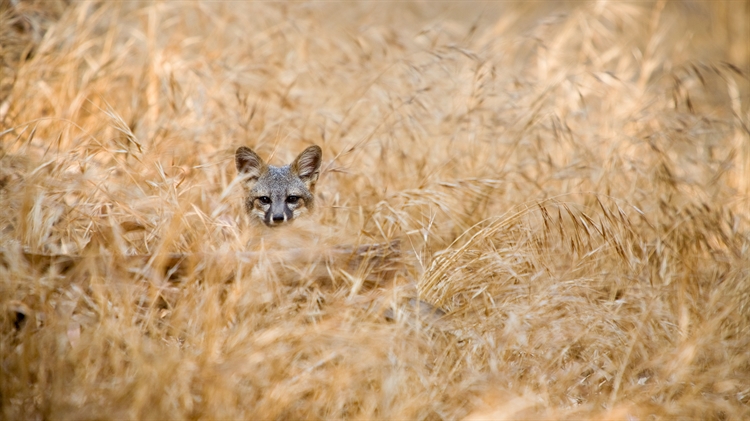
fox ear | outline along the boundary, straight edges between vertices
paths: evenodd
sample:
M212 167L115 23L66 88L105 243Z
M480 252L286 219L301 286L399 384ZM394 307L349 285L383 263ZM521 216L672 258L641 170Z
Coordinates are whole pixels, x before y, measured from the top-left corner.
M322 157L322 149L318 146L314 145L309 147L302 152L291 165L292 171L310 188L314 186L318 178Z
M235 162L238 173L245 176L250 180L256 181L264 171L266 165L262 159L253 151L250 148L242 146L237 149L235 155Z

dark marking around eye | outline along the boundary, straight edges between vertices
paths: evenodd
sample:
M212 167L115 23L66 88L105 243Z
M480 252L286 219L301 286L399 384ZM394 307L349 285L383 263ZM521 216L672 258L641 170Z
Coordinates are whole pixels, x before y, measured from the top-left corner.
M289 204L296 204L299 200L300 198L297 196L289 196L288 198L287 196L286 202Z
M271 203L271 199L267 196L261 196L256 199L262 204L265 205L267 205Z

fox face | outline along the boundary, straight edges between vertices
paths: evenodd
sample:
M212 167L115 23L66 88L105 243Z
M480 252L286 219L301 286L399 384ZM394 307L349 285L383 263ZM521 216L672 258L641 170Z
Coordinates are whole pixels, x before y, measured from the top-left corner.
M311 146L306 149L289 165L278 167L266 164L256 153L249 148L244 146L237 149L235 155L235 160L237 171L245 180L244 186L247 193L245 204L246 209L252 220L259 221L270 227L276 227L287 224L314 209L314 187L318 179L322 156L322 149L317 146Z

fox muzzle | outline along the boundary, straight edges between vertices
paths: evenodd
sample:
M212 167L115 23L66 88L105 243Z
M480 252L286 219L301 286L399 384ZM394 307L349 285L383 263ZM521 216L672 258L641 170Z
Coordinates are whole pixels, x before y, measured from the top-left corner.
M264 221L266 225L271 226L278 226L283 224L292 220L294 215L292 210L288 208L284 202L278 203L275 200L271 205L265 216Z

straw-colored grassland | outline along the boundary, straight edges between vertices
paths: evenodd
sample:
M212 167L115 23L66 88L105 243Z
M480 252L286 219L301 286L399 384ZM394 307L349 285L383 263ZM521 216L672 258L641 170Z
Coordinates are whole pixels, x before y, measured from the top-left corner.
M1 0L0 5L0 419L589 419L636 420L667 419L738 420L750 418L750 5L741 1L433 2L67 1ZM324 150L314 214L276 230L252 223L246 214L233 151L247 145L274 165L286 164L313 143Z

